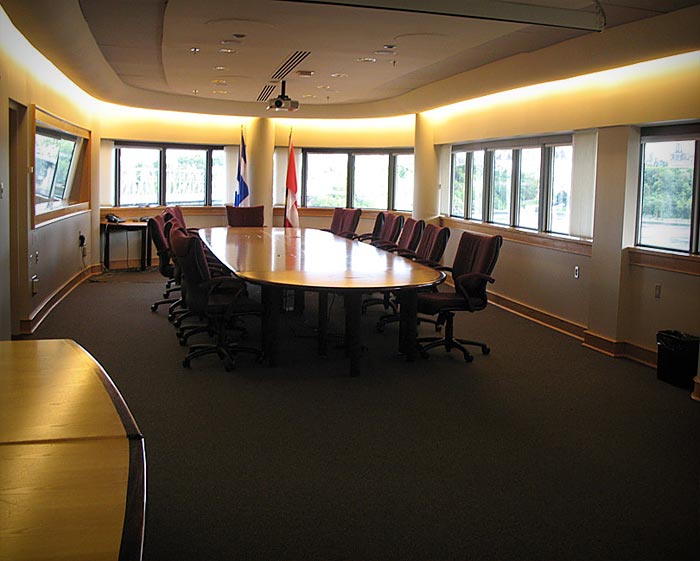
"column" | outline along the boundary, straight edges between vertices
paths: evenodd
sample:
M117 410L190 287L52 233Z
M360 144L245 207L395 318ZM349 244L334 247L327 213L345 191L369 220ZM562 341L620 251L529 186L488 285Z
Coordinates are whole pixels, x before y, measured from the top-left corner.
M598 133L594 227L594 234L592 250L588 329L585 334L584 345L588 345L613 355L621 354L621 346L625 338L622 332L625 293L623 288L627 285L628 266L624 248L634 244L635 217L637 194L637 178L639 166L639 129L624 127L601 128Z
M251 206L264 205L265 209L265 225L272 226L273 222L273 168L274 146L274 122L269 118L255 118L248 127L247 142L248 174L248 179L250 190Z
M413 218L422 219L427 222L434 221L438 218L439 200L439 179L438 156L434 143L433 124L421 113L416 114L414 138L414 179Z

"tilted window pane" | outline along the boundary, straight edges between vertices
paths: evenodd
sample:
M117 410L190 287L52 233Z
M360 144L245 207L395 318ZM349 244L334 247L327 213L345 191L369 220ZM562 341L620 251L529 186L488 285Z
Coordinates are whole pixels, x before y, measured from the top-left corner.
M57 166L54 181L53 199L57 200L65 198L66 192L66 187L76 143L72 140L61 138L59 145L58 163Z
M494 150L494 157L493 194L492 220L494 223L508 225L510 224L511 192L512 192L512 150Z
M195 205L201 205L205 204L206 180L206 150L182 149L167 148L166 153L166 204Z
M483 220L483 203L484 181L484 164L485 150L472 152L471 179L470 204L468 217L475 220Z
M224 150L216 149L218 150L212 150L212 205L223 205L226 201L226 192L225 161Z
M395 210L406 211L412 211L413 207L414 175L414 154L399 154L395 156L395 185L394 202Z
M518 220L517 225L524 228L538 229L540 185L541 148L525 148L521 150L520 165L520 185L518 209Z
M450 215L458 217L464 217L466 181L466 152L458 152L453 154L452 175L452 189L451 206Z
M354 159L354 195L353 204L354 208L386 209L388 205L388 176L389 154L357 154Z
M346 207L347 181L347 169L348 155L344 153L307 153L306 180L306 197L305 206L312 207Z
M60 139L53 137L43 135L37 133L35 139L35 195L37 198L37 202L46 202L50 198L58 157L60 146Z
M571 145L555 146L553 152L552 177L552 185L550 215L550 231L554 233L566 234L570 234L570 205L572 170L572 159L573 153Z
M137 205L159 205L160 150L156 148L130 148L122 147L120 151L120 175L119 179L120 197L120 205L128 206Z
M649 142L644 145L641 216L639 244L668 249L686 251L690 251L690 230L695 140L677 141Z

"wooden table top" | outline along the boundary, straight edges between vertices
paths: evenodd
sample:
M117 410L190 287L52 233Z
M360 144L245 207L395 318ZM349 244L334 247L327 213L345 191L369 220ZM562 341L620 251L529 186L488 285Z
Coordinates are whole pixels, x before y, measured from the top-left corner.
M117 561L125 554L123 543L130 479L135 442L140 442L140 433L120 395L100 365L79 344L69 340L30 340L26 341L0 341L0 536L0 560L22 561L32 559L110 560ZM138 557L139 546L127 555Z
M346 239L321 230L305 228L256 227L217 227L200 229L199 236L220 260L240 277L252 282L318 290L354 290L365 291L423 287L435 284L444 278L444 273L377 248L368 244Z

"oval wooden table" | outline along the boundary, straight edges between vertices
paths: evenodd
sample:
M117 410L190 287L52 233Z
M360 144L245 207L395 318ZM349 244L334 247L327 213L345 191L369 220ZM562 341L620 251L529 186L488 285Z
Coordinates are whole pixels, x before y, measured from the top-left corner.
M145 462L143 438L123 399L106 373L90 354L72 340L29 340L25 341L0 341L0 560L69 559L73 561L140 560L142 555L145 503Z
M366 292L401 291L401 323L398 350L412 360L416 351L416 290L443 282L444 273L361 242L346 239L324 231L315 229L266 227L251 228L235 227L200 228L199 236L222 263L239 277L249 282L261 285L265 312L263 319L263 350L271 365L277 364L276 344L283 290L287 288L324 293L333 292L341 294L344 298L346 314L346 343L350 360L350 375L359 375L361 368L361 331L360 327L362 294Z

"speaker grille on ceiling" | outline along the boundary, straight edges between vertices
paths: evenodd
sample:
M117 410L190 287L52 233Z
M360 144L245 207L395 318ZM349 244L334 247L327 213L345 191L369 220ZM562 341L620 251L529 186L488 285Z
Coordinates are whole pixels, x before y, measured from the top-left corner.
M275 72L271 77L271 80L282 80L298 65L307 57L311 54L309 51L294 51L288 58Z
M272 94L276 88L276 85L271 84L267 84L269 85L264 86L257 98L257 101L267 101Z

